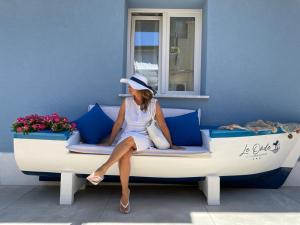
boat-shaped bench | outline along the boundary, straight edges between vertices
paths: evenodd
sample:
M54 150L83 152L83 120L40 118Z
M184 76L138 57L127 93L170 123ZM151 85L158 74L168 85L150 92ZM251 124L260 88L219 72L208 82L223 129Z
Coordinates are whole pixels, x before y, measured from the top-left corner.
M219 130L215 128L203 128L201 131L203 146L184 146L186 150L169 150L150 149L133 154L131 161L132 165L130 177L130 182L181 183L197 183L206 196L208 205L220 205L220 184L240 187L269 188L278 188L282 185L299 158L300 148L299 134L294 133L288 134L280 131L274 134L269 131L255 133L242 130ZM25 135L18 133L14 133L14 154L18 166L23 173L31 175L45 176L60 175L60 204L71 204L74 200L74 194L79 190L85 188L86 182L85 177L107 160L114 146L100 146L83 144L80 140L80 134L77 130L72 133L67 132L53 133L45 131L32 133ZM185 114L194 111L187 109L162 108L165 117ZM105 181L119 181L119 171L116 163L108 170ZM105 113L115 120L119 110L119 106L101 106Z

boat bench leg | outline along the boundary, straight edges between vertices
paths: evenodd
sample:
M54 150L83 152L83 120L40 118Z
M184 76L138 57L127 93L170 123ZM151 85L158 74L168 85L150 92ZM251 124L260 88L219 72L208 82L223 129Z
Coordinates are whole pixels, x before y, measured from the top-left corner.
M204 181L200 181L198 182L199 186L199 189L202 190L207 199L207 204L210 205L220 205L220 177L215 175L210 175L206 177Z
M79 190L81 190L85 189L86 185L86 180L83 178L77 177L75 173L71 172L63 172L61 173L60 192L60 205L71 205L74 201L74 194Z

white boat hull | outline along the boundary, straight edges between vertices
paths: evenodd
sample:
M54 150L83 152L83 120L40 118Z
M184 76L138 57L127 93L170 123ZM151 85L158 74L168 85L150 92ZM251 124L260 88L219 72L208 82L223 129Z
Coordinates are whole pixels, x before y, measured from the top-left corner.
M271 171L288 173L295 166L300 154L300 147L299 134L293 133L293 138L289 138L287 133L274 134L236 137L210 138L204 135L204 142L207 147L209 154L200 154L193 157L172 157L133 155L131 161L131 177L141 181L151 181L174 182L178 181L182 182L195 181L210 175L216 175L222 178L231 178L235 177L246 178L252 175L270 173ZM79 142L79 135L75 133L67 140L48 140L36 139L14 138L14 151L16 162L22 172L29 174L61 173L67 171L83 176L89 174L97 168L108 159L109 155L71 153L65 146ZM119 176L119 170L116 162L108 171L106 175ZM267 186L269 187L278 187L286 180L282 178L279 184Z

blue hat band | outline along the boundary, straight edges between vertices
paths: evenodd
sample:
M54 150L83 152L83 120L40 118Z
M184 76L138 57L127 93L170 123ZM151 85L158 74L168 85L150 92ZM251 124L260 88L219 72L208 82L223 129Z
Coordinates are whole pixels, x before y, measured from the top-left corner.
M151 89L153 91L154 95L157 93L153 88L142 81L134 77L130 77L130 80L132 80L138 83L147 88Z

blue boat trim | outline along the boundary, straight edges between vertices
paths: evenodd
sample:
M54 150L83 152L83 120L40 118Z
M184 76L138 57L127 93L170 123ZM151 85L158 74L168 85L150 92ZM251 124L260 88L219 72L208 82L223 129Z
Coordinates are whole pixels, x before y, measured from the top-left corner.
M249 175L235 176L227 176L221 177L221 186L226 187L252 188L258 188L275 189L280 188L286 180L292 169L293 168L284 167L282 167L277 169L261 173Z
M230 176L221 176L220 178L222 187L227 187L250 188L261 188L276 189L281 187L287 178L293 168L284 167L261 173L248 175ZM205 179L205 177L174 178L168 178L146 177L142 177L130 176L129 182L142 183L149 183L172 184L193 184L197 185L197 182ZM34 175L39 176L39 181L60 181L60 173L39 172L25 171L21 171L25 174L30 175ZM104 182L120 182L120 179L118 175L106 175ZM88 174L77 174L78 177L86 178Z
M60 181L61 175L60 173L44 172L39 172L27 171L23 171L21 172L27 175L39 176L39 181Z
M255 132L238 129L232 130L221 130L216 128L218 127L201 127L201 129L209 129L211 139L212 138L222 138L251 136L264 135L276 134L285 133L280 129L279 128L277 133L273 133L270 131L260 131L256 133ZM53 132L50 130L43 130L45 131L33 132L27 134L12 132L13 134L13 138L32 139L53 140L66 140L71 136L72 132L67 131L59 132Z
M201 127L201 129L209 129L211 139L212 138L221 138L238 137L253 136L264 135L277 134L284 133L284 132L280 127L276 133L272 133L272 131L259 131L257 132L244 130L240 129L228 130L222 129L218 129L218 127L214 126L213 127L207 126L205 127Z
M12 132L13 134L13 138L31 139L35 139L50 140L66 140L71 136L72 132L67 131L59 132L53 132L50 130L43 130L45 131L32 132L25 134L16 132Z

